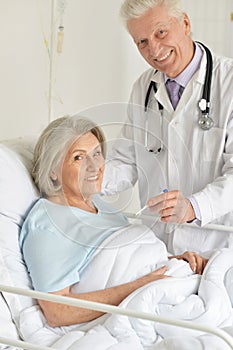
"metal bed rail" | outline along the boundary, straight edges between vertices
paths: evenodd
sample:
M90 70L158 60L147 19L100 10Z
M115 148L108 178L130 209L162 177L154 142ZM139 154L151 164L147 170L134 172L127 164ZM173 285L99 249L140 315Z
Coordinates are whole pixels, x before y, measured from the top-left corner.
M173 223L169 224L169 223L165 225L175 226L175 225L191 227L194 229L202 229L215 230L225 232L233 233L233 227L229 226L222 225L218 224L208 224L204 226L200 226L189 223L185 224L187 223L181 224ZM139 216L136 216L135 214L127 212L124 212L124 215L131 219L142 220L144 219L148 221L155 221L157 218L151 215L145 215L143 214Z
M229 349L233 349L233 338L228 333L221 329L210 327L206 325L194 323L194 322L180 320L176 319L172 319L155 315L151 313L142 312L129 309L123 309L117 306L115 306L68 297L61 296L20 288L9 286L4 285L0 284L0 291L4 292L13 293L19 295L26 296L31 298L44 300L63 304L78 307L99 311L106 313L123 315L125 316L139 318L146 320L174 326L186 328L199 331L217 336L227 343L229 347ZM17 341L10 339L4 338L0 336L0 342L7 345L14 346L24 349L33 350L52 350L53 348L49 347L39 346L34 344L21 341Z

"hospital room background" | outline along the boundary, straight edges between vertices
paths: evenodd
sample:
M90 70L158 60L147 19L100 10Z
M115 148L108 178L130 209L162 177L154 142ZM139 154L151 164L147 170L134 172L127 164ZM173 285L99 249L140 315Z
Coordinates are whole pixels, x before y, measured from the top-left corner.
M64 334L63 330L51 330L33 299L38 297L31 284L18 243L18 234L26 212L38 196L30 175L32 157L31 136L35 142L39 134L49 122L65 114L78 114L91 118L103 128L108 141L115 139L126 116L127 103L133 83L144 70L148 68L121 22L118 14L122 0L0 0L0 79L1 89L0 118L0 141L9 140L0 144L0 292L0 349L20 349L25 346L17 340L24 340L30 343L25 349L38 349L39 345L55 344L55 349L95 349L98 344L100 349L119 348L136 349L135 344L142 343L144 349L151 341L161 349L230 349L221 339L233 346L232 307L233 285L232 250L218 250L201 277L196 275L179 279L171 286L169 278L145 289L145 294L137 289L135 298L131 296L123 302L120 309L121 315L110 317L102 329L97 318L97 333L92 322L84 325L82 329ZM81 283L106 281L111 282L127 276L134 276L139 266L156 266L155 258L164 261L163 253L167 255L158 239L154 247L145 237L151 232L136 224L142 219L128 215L134 225L131 233L115 235L116 241L108 240L111 249L117 242L116 256L110 249L101 249L104 255L97 254ZM193 39L205 44L216 53L233 58L233 0L182 0L191 21ZM134 214L140 209L137 188L107 199L125 212ZM232 226L217 225L226 235L232 232ZM198 332L177 326L194 327ZM216 225L208 225L211 230L216 230ZM138 234L137 227L143 229L143 234ZM122 316L130 308L129 317ZM146 318L149 322L141 318L142 312ZM171 232L168 225L166 234ZM114 345L108 347L106 341ZM194 231L198 238L200 232ZM126 244L125 237L131 243ZM183 262L184 269L187 264Z
M118 14L121 0L1 0L0 23L1 63L0 67L1 87L0 121L0 140L38 134L50 121L62 115L79 113L91 118L104 127L107 138L114 138L125 117L126 106L132 84L139 75L148 67L138 53L134 44L120 21ZM185 10L187 10L191 20L193 38L204 43L217 53L233 58L233 0L183 0ZM132 192L125 203L123 198L123 207L134 212L138 206L137 194ZM58 48L58 36L62 39ZM117 126L111 123L118 121Z

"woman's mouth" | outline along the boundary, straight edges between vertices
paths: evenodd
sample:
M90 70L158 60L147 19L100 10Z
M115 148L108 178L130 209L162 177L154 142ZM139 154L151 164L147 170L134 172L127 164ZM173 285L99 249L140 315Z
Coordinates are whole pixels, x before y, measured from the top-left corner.
M94 175L96 176L90 176L85 178L86 181L94 181L98 180L98 175Z

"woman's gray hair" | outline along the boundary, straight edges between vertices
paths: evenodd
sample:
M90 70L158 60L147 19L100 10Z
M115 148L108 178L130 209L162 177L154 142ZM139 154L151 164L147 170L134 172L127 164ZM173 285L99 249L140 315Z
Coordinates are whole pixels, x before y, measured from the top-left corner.
M100 143L103 154L105 157L105 137L101 129L94 123L88 119L78 116L64 116L53 121L47 126L40 136L34 150L34 164L32 174L35 182L43 196L56 196L61 189L61 184L57 183L57 181L52 180L51 176L53 172L58 172L60 169L65 156L68 149L77 138L84 134L90 132L97 138Z
M126 25L129 20L138 18L145 14L147 11L155 7L156 6L161 6L159 5L165 6L168 10L169 14L173 17L178 18L176 19L181 20L183 17L184 11L181 4L180 0L125 0L122 5L120 11L120 17Z

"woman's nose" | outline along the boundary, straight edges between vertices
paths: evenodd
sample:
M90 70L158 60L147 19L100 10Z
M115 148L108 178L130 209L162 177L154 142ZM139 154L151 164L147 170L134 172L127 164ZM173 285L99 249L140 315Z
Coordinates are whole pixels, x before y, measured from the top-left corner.
M87 166L87 170L90 171L95 171L99 170L99 169L101 166L101 162L92 157L87 157L86 166Z

